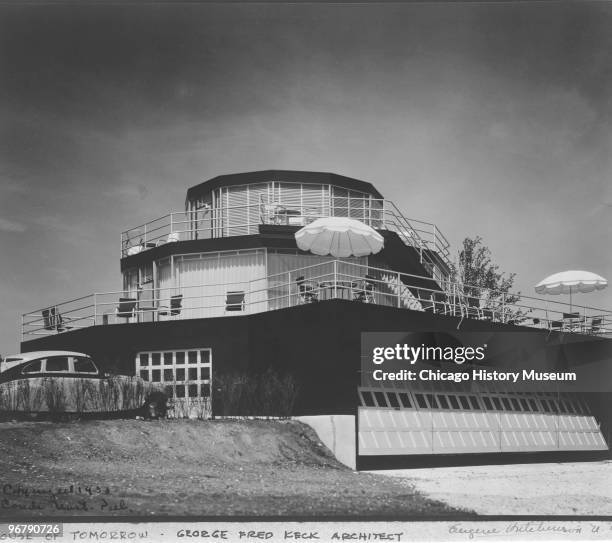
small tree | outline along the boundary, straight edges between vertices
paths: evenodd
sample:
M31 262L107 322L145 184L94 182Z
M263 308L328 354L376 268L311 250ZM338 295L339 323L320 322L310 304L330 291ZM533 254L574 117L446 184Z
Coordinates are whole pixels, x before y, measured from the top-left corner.
M451 274L452 280L460 285L458 294L463 298L469 307L488 309L497 315L503 315L502 320L506 322L510 320L520 321L524 319L527 312L511 307L520 300L520 292L516 294L510 292L514 283L515 273L506 274L499 271L499 266L493 263L491 252L483 243L482 237L478 236L472 239L468 237L463 240L462 248L459 252L457 261L453 267Z

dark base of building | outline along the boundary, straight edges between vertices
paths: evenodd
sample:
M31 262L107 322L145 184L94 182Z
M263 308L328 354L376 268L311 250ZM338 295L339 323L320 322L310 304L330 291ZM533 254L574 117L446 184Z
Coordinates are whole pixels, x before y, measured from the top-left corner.
M538 463L583 462L591 462L611 459L611 451L539 451L534 452L482 453L421 455L391 455L369 456L357 456L356 466L358 471L372 470L411 469L438 467L446 467Z

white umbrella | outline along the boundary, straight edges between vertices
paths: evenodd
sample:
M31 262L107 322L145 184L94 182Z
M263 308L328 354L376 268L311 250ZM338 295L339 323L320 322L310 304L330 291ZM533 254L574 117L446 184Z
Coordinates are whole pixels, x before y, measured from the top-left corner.
M546 278L535 286L535 291L540 294L570 294L570 312L572 305L572 292L586 293L604 289L608 283L606 279L594 273L580 270L570 270L562 272L556 273Z
M371 227L357 220L344 217L326 217L315 220L295 233L296 244L301 250L308 251L321 256L330 255L335 257L364 256L377 253L384 247L384 238Z

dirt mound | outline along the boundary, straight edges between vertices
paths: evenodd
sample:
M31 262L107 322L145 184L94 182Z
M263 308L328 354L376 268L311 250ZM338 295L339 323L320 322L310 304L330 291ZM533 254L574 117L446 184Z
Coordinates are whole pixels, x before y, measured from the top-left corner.
M163 464L170 462L194 463L205 458L207 466L217 466L292 463L314 466L343 467L324 446L320 444L314 431L307 425L292 421L271 423L266 421L152 421L125 420L121 421L93 421L66 423L33 422L29 423L0 423L0 455L6 459L30 458L37 460L37 464L69 457L78 462L82 459L95 459L112 462L136 462L140 465L145 458Z
M372 475L355 473L338 462L307 425L294 421L206 421L168 420L159 421L108 420L65 423L37 422L0 423L0 518L78 515L114 517L118 515L156 515L241 516L279 515L327 517L337 515L453 515L457 512L441 503L428 500L404 484Z

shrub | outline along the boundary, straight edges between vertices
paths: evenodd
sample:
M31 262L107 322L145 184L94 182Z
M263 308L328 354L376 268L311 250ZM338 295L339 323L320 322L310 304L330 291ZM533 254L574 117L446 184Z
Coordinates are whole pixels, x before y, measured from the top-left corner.
M287 418L292 415L295 403L299 390L295 378L289 374L281 374L270 368L263 373L257 374L237 373L219 374L215 375L213 385L215 400L215 408L219 415L226 416L251 417L276 417Z

